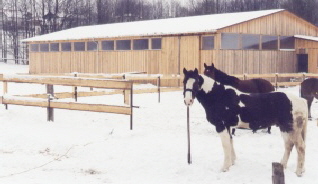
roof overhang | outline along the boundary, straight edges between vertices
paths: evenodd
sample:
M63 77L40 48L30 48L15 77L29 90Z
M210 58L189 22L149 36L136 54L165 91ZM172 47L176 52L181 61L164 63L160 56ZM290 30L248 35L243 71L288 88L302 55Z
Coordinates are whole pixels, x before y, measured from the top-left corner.
M311 36L301 35L294 35L295 38L308 40L313 41L318 41L318 37Z

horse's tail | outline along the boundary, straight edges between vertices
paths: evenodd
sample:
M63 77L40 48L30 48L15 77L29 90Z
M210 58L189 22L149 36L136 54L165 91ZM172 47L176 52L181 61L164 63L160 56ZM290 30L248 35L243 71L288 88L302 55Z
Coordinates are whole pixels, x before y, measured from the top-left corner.
M308 118L309 115L307 105L307 101L304 99L302 99L304 103L304 107L306 114L305 112L305 117L302 118L303 128L302 126L301 135L302 136L304 143L306 139L307 130Z

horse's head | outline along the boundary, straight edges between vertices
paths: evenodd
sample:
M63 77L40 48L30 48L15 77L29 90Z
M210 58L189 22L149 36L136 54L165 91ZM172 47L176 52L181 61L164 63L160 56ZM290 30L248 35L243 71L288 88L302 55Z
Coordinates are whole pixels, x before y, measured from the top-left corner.
M213 79L215 79L215 73L216 67L215 69L213 62L211 66L207 66L205 62L204 64L204 69L205 67L204 74L205 75Z
M184 68L183 70L184 76L184 82L183 80L184 88L184 101L185 105L190 106L193 104L195 98L197 93L200 89L202 85L203 81L203 78L199 75L198 70L196 67L194 71L190 70L189 71Z

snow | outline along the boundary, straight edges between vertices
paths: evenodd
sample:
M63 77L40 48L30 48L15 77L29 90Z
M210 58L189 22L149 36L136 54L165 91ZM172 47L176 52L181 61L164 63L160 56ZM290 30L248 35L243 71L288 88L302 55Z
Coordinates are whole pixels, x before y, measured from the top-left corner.
M105 183L120 184L194 184L266 184L271 183L271 163L280 161L283 155L283 140L277 127L272 127L272 135L261 131L254 134L249 130L237 130L233 140L237 156L236 164L230 168L229 172L220 172L223 161L223 153L220 139L213 126L206 121L204 110L196 100L190 110L191 150L193 164L187 164L186 107L183 102L182 90L175 92L166 92L161 94L161 103L157 103L157 94L134 94L134 104L140 108L134 108L134 129L129 131L129 116L116 114L63 110L55 109L55 122L46 122L46 108L30 107L9 105L7 111L1 104L0 109L0 183L11 184L21 183L26 184L101 184ZM302 178L295 175L296 165L296 152L294 148L289 160L285 175L286 184L310 184L317 183L318 157L318 129L316 119L308 123L305 172ZM26 85L9 83L9 94L16 94L44 91L44 87L40 85ZM122 103L123 95L106 96L79 98L79 102L100 103ZM28 68L23 65L11 65L0 63L0 73L28 73ZM298 95L299 86L287 88L281 88L280 91L289 92ZM315 100L312 107L313 118L318 118L318 104ZM2 96L2 85L0 85L0 96ZM62 100L75 101L72 99L64 99Z
M294 35L294 37L302 39L314 41L318 41L318 37L311 36L301 35Z
M192 33L205 32L214 32L219 29L222 28L254 19L282 11L285 11L282 9L273 9L271 10L266 10L245 12L217 14L197 16L176 18L175 18L141 21L122 23L105 24L101 25L85 26L78 27L38 36L22 40L23 42L46 41L75 40L86 39L90 39L92 40L100 38L124 37L133 36L149 36Z

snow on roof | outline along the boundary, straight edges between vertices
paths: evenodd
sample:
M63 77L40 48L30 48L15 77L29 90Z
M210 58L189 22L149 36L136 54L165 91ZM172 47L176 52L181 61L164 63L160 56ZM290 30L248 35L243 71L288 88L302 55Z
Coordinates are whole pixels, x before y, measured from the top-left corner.
M206 15L187 17L174 18L151 20L122 23L118 23L99 25L87 26L83 26L60 31L52 33L25 39L21 42L46 41L69 40L92 39L103 38L137 36L150 36L176 34L180 34L204 32L216 32L218 29L233 25L264 16L278 12L283 11L283 9L271 9L273 10L252 11L248 12L230 13Z
M318 37L311 36L299 35L294 35L295 38L297 38L309 40L314 41L318 41Z

